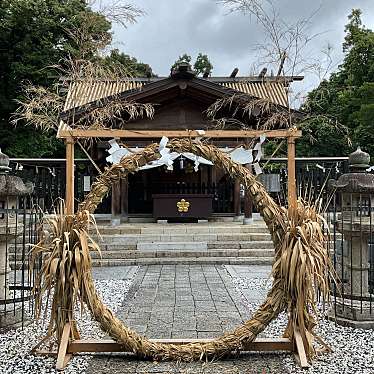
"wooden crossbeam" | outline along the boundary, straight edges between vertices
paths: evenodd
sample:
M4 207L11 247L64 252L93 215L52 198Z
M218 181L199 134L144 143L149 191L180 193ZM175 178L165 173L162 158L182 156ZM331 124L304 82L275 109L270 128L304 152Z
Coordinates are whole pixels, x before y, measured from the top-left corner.
M170 138L174 138L197 137L202 136L206 138L254 138L264 134L269 138L287 138L289 137L298 138L302 136L302 131L293 129L275 130L207 130L204 135L199 134L199 132L195 130L131 130L109 129L86 130L82 129L61 129L58 134L58 138L139 138L158 139L165 135Z
M70 343L67 352L70 353L79 353L86 352L84 353L99 352L126 352L123 346L112 340L75 340ZM288 338L279 338L275 339L271 338L259 338L254 341L244 345L242 351L293 351L293 344ZM201 343L199 344L209 343L215 339L150 339L151 342L158 343L178 345L192 343Z
M91 340L73 340L68 346L66 350L66 354L81 353L86 353L101 352L105 353L116 352L126 352L123 346L122 346L113 340L109 339L105 340L97 340L93 339ZM287 351L292 352L294 349L294 344L287 338L259 338L254 341L244 345L242 351ZM151 342L158 343L178 345L192 343L197 343L204 344L212 341L215 339L150 339ZM57 356L59 352L42 349L34 349L33 354L40 355Z
M56 369L63 370L73 355L77 353L93 353L98 352L104 353L119 352L131 352L125 349L122 345L111 339L103 340L88 339L88 340L69 340L72 329L70 324L66 324L62 336L58 351L53 351L34 347L32 353L36 355L57 356ZM295 330L294 341L287 338L258 338L251 342L245 343L240 351L247 352L251 351L260 352L271 352L280 351L293 352L298 363L303 368L307 368L310 366L307 358L303 341L299 332ZM191 343L200 344L209 343L215 339L150 339L151 342L156 343L179 345Z

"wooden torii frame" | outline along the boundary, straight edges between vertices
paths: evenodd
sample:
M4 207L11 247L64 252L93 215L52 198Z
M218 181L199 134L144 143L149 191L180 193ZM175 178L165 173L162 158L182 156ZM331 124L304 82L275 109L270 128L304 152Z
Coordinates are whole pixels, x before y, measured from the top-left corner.
M114 130L108 129L95 130L61 129L57 137L64 139L66 143L66 214L74 214L74 147L75 139L84 138L125 138L160 139L163 135L172 138L199 137L203 135L194 130L168 131L160 131ZM288 206L295 206L297 201L296 188L295 155L295 140L301 136L302 132L294 128L282 130L207 130L202 137L209 138L224 138L229 139L254 138L264 134L269 138L280 138L287 139L288 151ZM33 350L34 354L57 356L56 369L63 370L74 353L93 352L124 352L123 346L112 340L80 340L79 335L75 336L70 322L65 325L58 351L53 351L40 349L38 344ZM294 331L294 339L284 338L258 338L244 346L242 350L251 351L286 351L294 353L299 364L303 369L309 367L303 341L299 331ZM211 341L213 339L150 339L154 342L170 344L203 343ZM71 335L75 339L70 339Z
M295 148L295 140L303 135L301 131L294 128L278 130L206 130L203 136L197 130L138 130L104 129L91 130L79 129L67 129L61 128L58 134L58 137L65 140L66 146L66 188L65 201L67 214L74 214L74 147L75 139L86 138L117 138L132 139L136 138L147 139L161 139L163 135L172 138L194 138L194 137L235 139L254 138L264 134L269 138L283 138L287 139L288 159L288 206L295 206L297 201L296 188Z

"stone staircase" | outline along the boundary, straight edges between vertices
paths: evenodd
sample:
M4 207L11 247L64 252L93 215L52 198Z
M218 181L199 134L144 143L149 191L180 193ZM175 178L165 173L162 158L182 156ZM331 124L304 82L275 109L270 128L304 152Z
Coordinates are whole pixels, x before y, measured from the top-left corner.
M219 222L180 224L134 223L124 224L115 227L100 222L99 227L100 237L94 233L90 234L100 246L101 253L91 252L93 266L153 265L158 264L255 264L269 265L273 262L274 249L268 229L262 220L256 220L250 225L243 225L239 222ZM15 249L14 242L8 244L9 266L13 269L20 269L22 265L22 238L17 238L17 255L14 254ZM29 266L27 259L30 247L26 246L24 268ZM341 233L336 233L336 239L341 241ZM333 255L334 245L331 241L330 251Z
M168 224L124 224L116 227L106 226L98 226L102 238L95 237L101 247L101 258L99 253L92 253L93 266L109 266L150 264L192 264L196 263L209 264L271 264L273 259L273 246L270 235L263 221L256 221L251 226L232 222L226 223Z

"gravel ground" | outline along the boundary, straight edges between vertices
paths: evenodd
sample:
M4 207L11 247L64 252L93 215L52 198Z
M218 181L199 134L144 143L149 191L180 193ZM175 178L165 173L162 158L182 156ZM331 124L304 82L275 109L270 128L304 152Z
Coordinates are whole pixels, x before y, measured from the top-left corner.
M257 373L256 368L265 362L269 363L265 373L274 373L281 374L285 373L326 374L374 374L374 331L348 328L339 326L327 320L322 320L317 331L324 340L333 349L333 353L319 355L309 370L301 370L296 364L292 355L285 354L273 355L264 355L254 354L241 356L228 372L222 362L202 364L200 368L187 364L175 364L172 373L210 373L231 374ZM30 355L31 348L45 335L46 325L39 321L31 324L23 330L19 329L0 335L0 374L36 373L55 373L55 359ZM132 282L132 278L127 280L96 280L96 287L101 294L106 304L115 312L120 305ZM244 296L249 294L247 290L256 290L264 295L271 285L271 281L261 278L233 277L233 282L242 295L250 314L257 309L259 303L248 299ZM91 320L87 313L81 317L79 324L82 334L82 338L99 338L105 336ZM92 356L74 356L64 373L77 373L84 374ZM272 322L265 331L263 336L280 336L283 332L287 322L286 315L282 314L277 320ZM144 362L144 373L167 372L160 368L167 363L153 364ZM119 357L117 373L130 373L126 368L126 364Z
M300 369L296 364L292 355L285 355L283 362L289 373L322 374L374 374L374 330L355 329L348 327L342 327L326 319L321 319L316 331L323 340L332 348L333 352L318 355L309 369L305 370ZM271 285L271 280L256 278L232 278L237 288L241 292L251 314L255 311L260 303L254 303L245 298L245 290L249 289L261 291L266 295L266 290L270 289ZM264 332L262 336L269 337L281 336L287 324L287 317L284 312L279 318L271 323Z
M4 334L0 334L0 374L42 374L57 373L54 368L55 362L55 358L51 358L31 355L30 350L46 335L46 324L47 318L29 324L24 330L20 329L10 331ZM125 280L103 280L95 281L96 288L103 299L105 304L114 311L121 305L122 301L132 282L132 278ZM78 318L78 322L82 338L101 338L106 335L99 328L96 322L91 321L90 314L86 312ZM70 374L77 373L83 374L87 367L88 363L92 356L88 355L82 356L74 356L64 373Z

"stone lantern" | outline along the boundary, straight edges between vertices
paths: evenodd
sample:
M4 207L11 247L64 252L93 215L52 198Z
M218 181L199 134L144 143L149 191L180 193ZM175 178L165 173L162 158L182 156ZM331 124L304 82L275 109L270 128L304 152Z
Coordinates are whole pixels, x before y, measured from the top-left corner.
M343 243L342 250L336 261L338 276L342 282L337 294L335 318L338 323L355 327L374 328L374 314L371 303L374 296L369 294L369 245L374 233L374 175L366 172L370 163L370 156L359 148L349 156L349 173L341 175L337 181L331 181L330 185L335 188L341 202L341 211L336 220L336 230L342 234Z
M17 236L22 234L23 230L22 223L17 222L16 211L18 207L18 197L28 194L32 192L32 187L25 186L21 178L9 174L9 157L4 154L0 151L0 327L3 327L16 324L21 314L13 313L17 309L13 305L6 307L9 302L9 286L8 278L10 270L8 259L8 247L9 243L14 243Z

